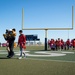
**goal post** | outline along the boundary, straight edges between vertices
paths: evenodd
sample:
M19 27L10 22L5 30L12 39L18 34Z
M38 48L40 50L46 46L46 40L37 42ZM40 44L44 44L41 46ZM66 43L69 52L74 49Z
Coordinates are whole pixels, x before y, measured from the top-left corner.
M22 30L45 30L45 50L47 50L47 31L50 30L73 30L74 26L74 6L72 6L72 23L71 27L63 28L25 28L24 25L24 8L22 8Z

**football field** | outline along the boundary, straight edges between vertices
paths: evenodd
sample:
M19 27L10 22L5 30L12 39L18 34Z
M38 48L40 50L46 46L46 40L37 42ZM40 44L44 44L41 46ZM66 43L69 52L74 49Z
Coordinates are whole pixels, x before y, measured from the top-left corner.
M7 50L6 52L5 48L0 48L0 75L75 75L75 50L68 50L64 51L66 50L60 51L61 50L55 51L49 51L51 50L45 51L43 46L30 46L29 48L28 46L25 52L26 54L26 58L20 59L20 60L18 59L19 55L19 48L14 48L14 50L15 54L13 58L8 59L6 56L7 56Z

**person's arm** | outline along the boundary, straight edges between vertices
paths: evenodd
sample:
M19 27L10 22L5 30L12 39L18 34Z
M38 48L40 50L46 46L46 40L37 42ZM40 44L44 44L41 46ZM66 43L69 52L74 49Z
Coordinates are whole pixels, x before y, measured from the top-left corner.
M24 34L23 36L22 39L23 37L22 48L25 49L26 49L26 45L25 47L26 41L26 36Z

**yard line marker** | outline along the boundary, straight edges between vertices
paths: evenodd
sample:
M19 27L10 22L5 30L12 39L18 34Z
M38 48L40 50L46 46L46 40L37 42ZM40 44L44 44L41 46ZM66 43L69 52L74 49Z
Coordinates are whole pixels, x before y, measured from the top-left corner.
M49 61L60 62L64 62L65 63L66 62L71 63L75 63L75 61L71 61L59 60L53 60L41 59L29 58L25 58L27 59L40 61Z

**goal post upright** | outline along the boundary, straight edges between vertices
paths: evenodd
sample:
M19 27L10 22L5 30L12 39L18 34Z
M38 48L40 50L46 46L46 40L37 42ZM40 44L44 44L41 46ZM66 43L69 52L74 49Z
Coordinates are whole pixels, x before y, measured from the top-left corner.
M22 8L22 31L24 27L24 8Z
M72 6L72 30L74 27L74 6Z
M68 28L70 27L66 28L24 28L24 8L22 8L22 30L45 30L45 50L47 50L47 31L50 30L73 30L74 26L74 6L72 6L72 27Z

